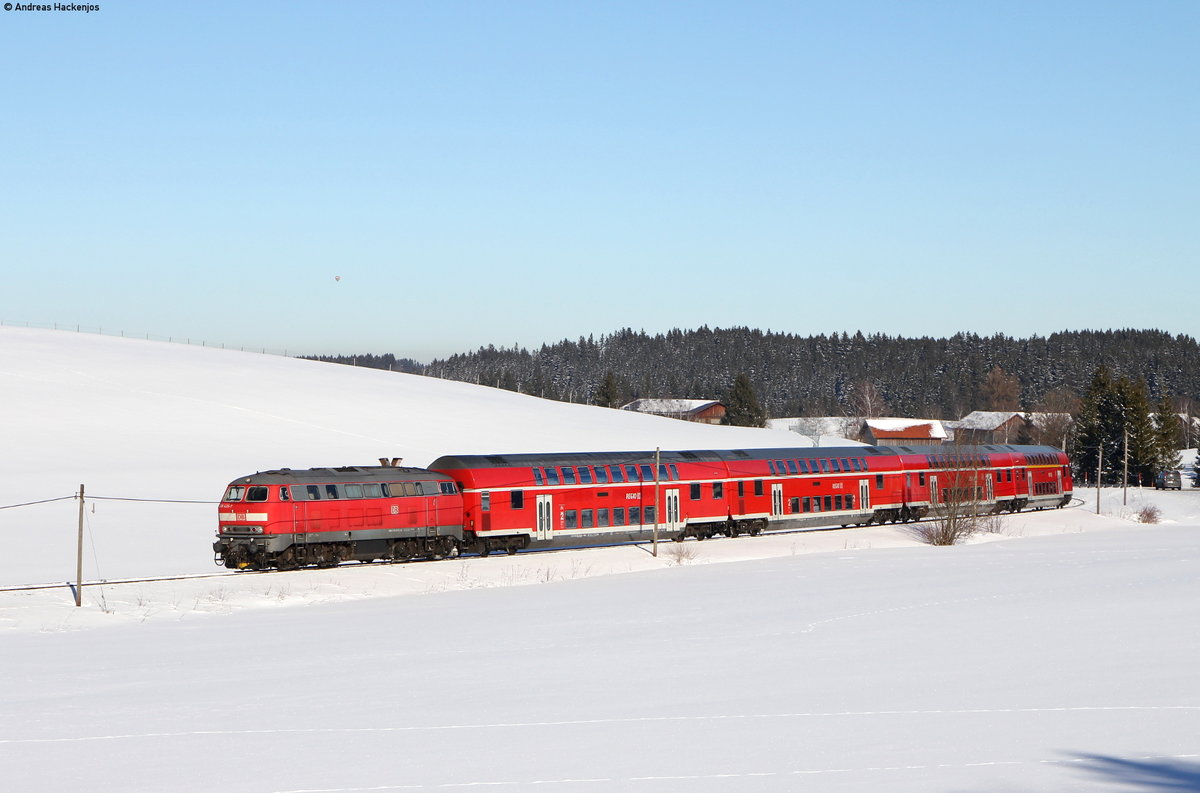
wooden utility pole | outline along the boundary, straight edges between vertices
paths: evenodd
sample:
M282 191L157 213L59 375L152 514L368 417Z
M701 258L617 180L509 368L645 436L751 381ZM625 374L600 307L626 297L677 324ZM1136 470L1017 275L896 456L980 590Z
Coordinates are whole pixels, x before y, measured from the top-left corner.
M659 522L659 473L660 447L656 447L655 455L654 474L654 524L652 550L652 556L657 557L658 534Z
M84 521L84 485L81 483L79 490L78 528L77 551L77 568L75 598L77 607L82 607L82 586L83 564L83 547L84 535L83 531Z
M1128 466L1128 432L1126 427L1124 433L1124 453L1123 476L1123 505L1127 505Z

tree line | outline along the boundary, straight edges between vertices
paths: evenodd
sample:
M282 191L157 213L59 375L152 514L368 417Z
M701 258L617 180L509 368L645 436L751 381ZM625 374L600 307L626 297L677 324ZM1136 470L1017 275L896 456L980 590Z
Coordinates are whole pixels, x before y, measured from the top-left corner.
M956 419L975 409L1036 409L1082 396L1098 367L1104 365L1112 377L1144 382L1150 399L1200 400L1200 348L1194 338L1152 330L1072 331L1026 338L959 333L947 338L913 338L863 333L803 336L744 328L704 328L653 334L626 328L611 334L545 344L537 349L487 347L424 364L391 355L360 354L317 357L321 360L402 371L481 384L558 400L599 404L622 404L637 398L727 398L738 375L745 374L767 416L888 415Z

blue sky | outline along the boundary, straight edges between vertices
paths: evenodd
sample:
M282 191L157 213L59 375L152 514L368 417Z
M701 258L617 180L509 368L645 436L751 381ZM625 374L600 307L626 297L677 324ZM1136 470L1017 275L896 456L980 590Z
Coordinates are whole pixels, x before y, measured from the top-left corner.
M95 13L0 11L0 209L0 321L90 327L300 353L385 352L427 360L489 344L530 346L618 329L744 325L807 335L847 330L905 335L1044 334L1063 329L1146 327L1199 336L1196 266L1200 252L1200 3L1192 2L266 2L101 2Z

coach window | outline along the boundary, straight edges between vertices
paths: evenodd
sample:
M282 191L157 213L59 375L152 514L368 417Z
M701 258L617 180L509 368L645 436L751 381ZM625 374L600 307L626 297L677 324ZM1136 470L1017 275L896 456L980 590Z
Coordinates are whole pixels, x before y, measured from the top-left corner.
M533 468L532 471L535 483L535 484L539 485L544 485L544 480L540 469L536 468Z
M609 515L609 509L606 508L597 510L597 527L606 527L610 526Z
M586 529L594 527L594 512L590 509L581 510L581 527Z
M518 490L510 491L510 508L514 510L519 510L524 508L524 496L523 491Z
M654 475L652 465L644 464L640 466L642 481L654 481Z
M285 486L281 486L279 489L279 499L282 501L289 501L290 499L289 489Z
M737 483L737 495L739 498L744 497L745 494L744 481L740 480Z
M615 508L612 510L613 522L613 526L625 526L625 508Z
M567 485L572 485L576 484L576 477L575 470L571 467L562 467L563 483Z
M850 462L846 457L841 460L843 472L847 472L847 473L851 471Z
M307 500L321 500L321 490L319 485L306 485Z
M362 487L359 485L354 485L348 484L343 486L344 494L345 498L352 498L357 499L362 498Z
M812 512L820 512L820 497L818 496L816 497L812 497ZM805 501L806 506L804 511L810 511L807 505L809 500L806 496Z
M820 462L821 473L830 473L829 459L822 458L819 462Z
M676 464L670 464L671 479L677 481L681 479Z
M591 469L587 466L581 466L578 468L579 480L581 484L591 484L593 481Z
M629 526L635 526L641 524L640 511L640 507L630 507L628 510Z
M714 482L712 485L712 494L714 499L723 499L723 482Z
M834 495L834 507L835 511L841 511L843 508L843 499L841 495Z
M832 496L826 495L824 498L824 512L832 511Z
M810 500L809 496L802 499L802 511L807 513L811 511Z
M490 491L481 491L481 510L485 512L490 511Z
M767 460L768 464L769 472L772 475L776 475L775 462L771 460Z
M666 466L667 465L659 464L659 481L669 481L672 479Z
M790 512L794 514L800 512L800 501L799 497L790 497Z
M597 484L608 484L608 470L603 466L595 466L595 480Z
M559 475L556 469L552 468L546 468L545 472L547 483L552 486L557 486L560 482Z
M838 459L835 458L831 460L831 464L832 472L837 473L841 472Z
M762 496L764 494L763 481L761 480L754 480L754 495L758 496Z
M638 480L638 469L636 465L626 465L625 468L626 478L629 483L636 483Z
M851 494L845 494L845 505L846 509L854 509L854 496Z
M875 478L875 486L877 490L882 490L884 487L884 476L881 474L877 474Z
M809 470L808 465L806 460L799 460L797 461L800 472L804 474L808 474Z
M795 460L788 460L787 463L789 475L790 474L794 475L798 473L797 465Z
M611 479L612 483L624 483L624 478L623 473L620 465L611 465L609 469L611 474Z
M701 483L691 483L689 487L689 498L692 500L699 500L701 497Z
M564 510L564 529L573 529L577 528L577 510Z
M643 519L646 524L655 523L655 507L652 505L644 507L643 512Z
M922 487L926 486L926 474L923 472L918 472L918 485Z
M264 486L252 486L247 489L247 501L256 502L263 502L267 500L268 494L268 488Z

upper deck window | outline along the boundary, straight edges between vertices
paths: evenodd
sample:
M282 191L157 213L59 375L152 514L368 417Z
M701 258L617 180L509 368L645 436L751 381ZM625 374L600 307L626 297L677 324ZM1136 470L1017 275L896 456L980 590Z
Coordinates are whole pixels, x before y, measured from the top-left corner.
M580 466L578 469L580 484L592 484L593 480L591 468L588 466Z
M556 486L560 484L560 478L557 469L553 468L546 468L545 470L547 485Z
M563 467L562 470L564 484L572 485L576 483L576 478L575 469L571 467Z
M608 470L603 466L595 466L595 481L599 484L608 484Z
M611 481L614 483L624 483L624 478L623 473L620 465L610 465Z
M535 467L532 471L535 482L538 485L543 485L544 481L541 470Z

